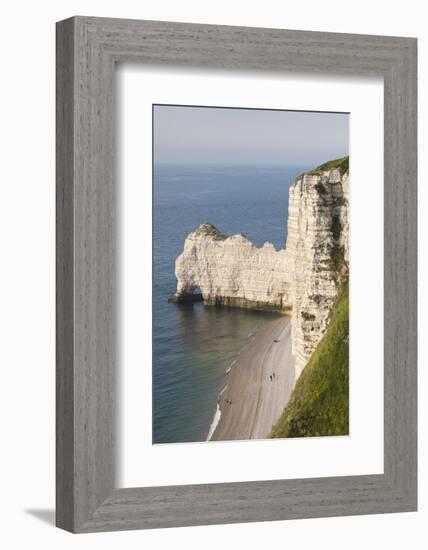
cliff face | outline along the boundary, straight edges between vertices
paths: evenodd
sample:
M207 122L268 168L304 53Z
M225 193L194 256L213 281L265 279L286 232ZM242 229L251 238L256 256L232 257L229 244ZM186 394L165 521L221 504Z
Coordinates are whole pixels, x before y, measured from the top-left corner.
M349 195L347 161L328 163L297 178L289 192L288 235L285 249L277 251L271 243L265 243L263 247L257 248L243 235L224 236L212 224L204 224L186 238L183 252L176 260L177 291L172 300L177 301L193 300L195 289L200 289L204 303L273 309L292 314L292 343L297 378L325 332L333 303L336 297L341 277L348 271L348 199Z
M286 249L286 261L290 270L292 310L292 341L296 364L296 375L298 376L321 339L327 327L330 311L336 296L341 277L347 272L349 251L348 242L349 225L348 220L348 207L349 187L348 172L342 174L340 169L318 169L299 177L290 189L289 200L288 234Z

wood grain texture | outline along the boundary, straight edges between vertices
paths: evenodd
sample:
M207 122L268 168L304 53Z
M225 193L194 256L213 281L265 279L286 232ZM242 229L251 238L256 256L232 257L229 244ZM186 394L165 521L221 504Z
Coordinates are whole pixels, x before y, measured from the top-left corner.
M73 307L74 285L73 275L74 257L73 231L74 221L73 205L74 201L73 169L74 157L74 106L73 101L74 79L74 23L59 24L56 40L56 56L57 61L56 86L57 101L56 116L56 291L56 476L56 517L57 525L65 529L72 530L74 525L74 438L73 434L74 412L74 351L73 347L74 321Z
M72 532L86 532L358 514L411 511L416 509L417 480L416 423L416 115L416 39L405 38L127 20L76 17L57 24L57 525ZM126 489L114 489L115 425L114 419L115 313L115 213L113 105L114 64L119 61L176 66L180 65L247 71L300 71L383 75L385 92L385 280L384 349L385 363L385 420L384 435L385 463L383 475Z

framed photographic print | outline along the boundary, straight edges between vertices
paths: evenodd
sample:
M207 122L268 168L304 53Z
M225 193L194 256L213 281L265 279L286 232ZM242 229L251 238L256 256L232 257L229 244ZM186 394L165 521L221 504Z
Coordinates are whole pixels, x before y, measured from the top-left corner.
M73 532L84 532L406 511L416 510L417 465L416 460L416 39L96 18L74 17L57 24L57 526Z

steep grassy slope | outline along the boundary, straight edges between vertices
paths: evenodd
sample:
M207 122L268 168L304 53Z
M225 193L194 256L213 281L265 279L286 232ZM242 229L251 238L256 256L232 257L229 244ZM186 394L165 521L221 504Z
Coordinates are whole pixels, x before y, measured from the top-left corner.
M325 334L299 378L288 405L268 436L274 438L338 435L347 435L349 428L349 327L349 302L348 283L345 282L332 310L330 323Z

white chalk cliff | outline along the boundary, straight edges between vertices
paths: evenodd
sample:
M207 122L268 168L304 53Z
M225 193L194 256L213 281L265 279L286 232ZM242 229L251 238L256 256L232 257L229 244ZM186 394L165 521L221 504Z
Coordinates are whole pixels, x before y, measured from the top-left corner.
M348 272L349 258L349 226L348 217L349 183L348 171L342 173L340 169L323 169L308 173L297 179L290 189L289 197L288 230L286 253L291 275L292 297L292 345L296 363L297 378L321 339L327 327L330 311L337 294L342 277Z
M211 224L204 224L186 237L183 253L176 259L175 272L177 279L177 290L171 301L195 300L194 290L199 288L205 304L274 309L292 315L292 345L297 379L326 330L330 312L342 278L348 272L349 252L348 237L349 233L348 212L349 190L348 161L344 158L342 162L329 163L298 177L289 190L288 233L285 249L277 251L270 242L257 249L244 235L225 236Z

